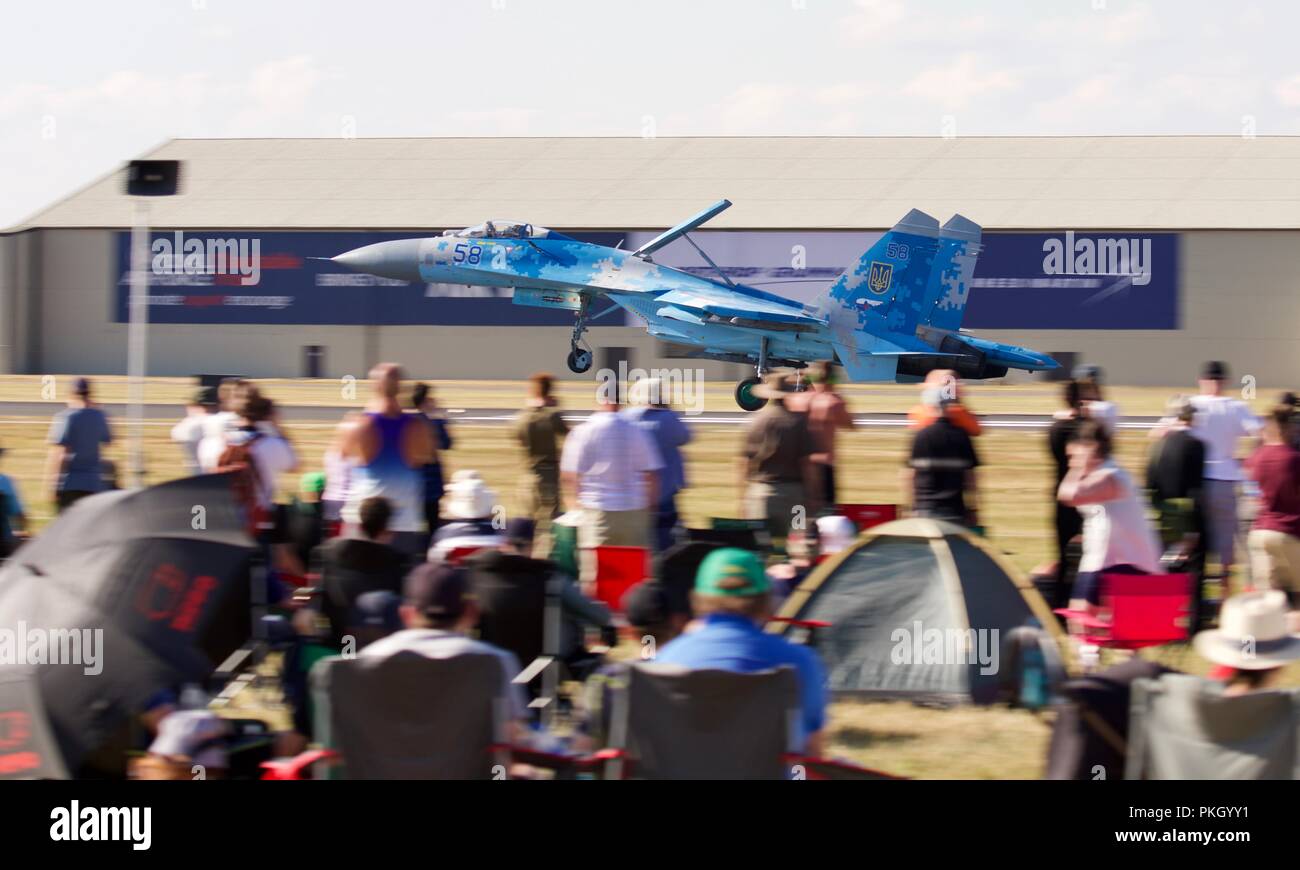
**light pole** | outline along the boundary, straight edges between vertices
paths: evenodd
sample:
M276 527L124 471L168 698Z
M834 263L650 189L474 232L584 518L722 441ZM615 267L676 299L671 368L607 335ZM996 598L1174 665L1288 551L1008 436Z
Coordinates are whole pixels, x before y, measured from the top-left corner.
M144 486L143 419L144 385L147 369L148 290L149 282L148 258L150 226L149 197L176 195L179 189L180 161L160 161L141 160L129 162L125 192L133 199L133 219L130 244L130 269L128 315L128 416L130 432L129 459L132 486Z

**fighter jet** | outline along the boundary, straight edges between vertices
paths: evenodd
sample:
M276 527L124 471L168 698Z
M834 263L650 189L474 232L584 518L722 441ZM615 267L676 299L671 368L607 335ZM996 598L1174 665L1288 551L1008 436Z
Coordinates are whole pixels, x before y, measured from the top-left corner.
M754 365L755 374L736 385L736 402L744 410L755 410L765 403L751 391L770 367L802 368L815 361L835 362L856 382L916 382L933 369L952 369L963 379L999 378L1010 370L1043 371L1059 367L1050 357L1029 349L978 338L960 329L980 245L981 227L957 214L945 224L918 210L912 210L809 304L732 281L688 235L732 204L724 199L632 251L592 244L529 223L494 221L428 238L380 242L336 255L332 261L357 272L406 281L513 288L513 304L572 310L575 318L567 364L575 374L590 370L594 356L584 339L596 299L612 302L597 318L620 306L642 318L650 335L695 349L688 356ZM653 262L653 254L680 238L694 246L717 277L704 277Z

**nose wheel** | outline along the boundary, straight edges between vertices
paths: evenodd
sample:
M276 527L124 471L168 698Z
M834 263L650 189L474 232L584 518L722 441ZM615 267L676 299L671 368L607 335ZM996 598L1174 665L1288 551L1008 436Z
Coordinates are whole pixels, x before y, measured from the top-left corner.
M757 377L750 377L738 382L735 392L735 399L739 407L746 412L756 411L764 407L767 403L767 399L754 395L753 389L761 383L761 379Z
M593 362L593 355L591 351L586 349L575 346L570 352L567 358L567 364L569 369L575 373L585 373L591 369Z

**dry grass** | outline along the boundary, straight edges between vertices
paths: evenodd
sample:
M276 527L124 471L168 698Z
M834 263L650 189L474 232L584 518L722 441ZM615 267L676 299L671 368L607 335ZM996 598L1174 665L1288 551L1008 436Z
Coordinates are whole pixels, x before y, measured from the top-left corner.
M838 702L832 708L831 752L890 772L921 777L958 778L1021 778L1041 776L1048 735L1048 722L1024 711L1000 709L926 709L903 703ZM980 436L982 518L991 540L1023 571L1050 558L1050 464L1043 431L994 429ZM736 515L738 500L735 460L741 434L737 427L699 426L686 452L690 485L680 505L688 524L702 524L712 515ZM898 494L898 472L908 436L904 430L870 427L840 437L842 502L894 502ZM505 427L459 424L452 427L456 446L443 457L450 470L472 467L480 471L509 511L516 509L519 452ZM48 521L54 511L41 486L48 418L0 417L0 442L8 449L2 469L15 478L37 527ZM968 402L982 413L1046 413L1054 406L1054 391L1042 385L1011 387L972 387ZM520 383L438 383L444 406L512 407L521 393ZM169 440L170 420L156 420L144 427L148 480L157 482L181 475L178 449ZM915 398L915 388L884 385L849 389L853 410L904 412ZM337 382L267 382L269 395L286 404L340 404ZM305 470L318 470L331 428L328 424L294 424L290 430ZM1125 413L1156 414L1170 390L1138 388L1112 391ZM0 401L39 401L39 378L0 378ZM1118 439L1119 460L1133 472L1139 471L1147 443L1143 432L1122 432ZM153 379L147 400L181 403L193 388L185 379ZM1182 649L1167 649L1159 656L1175 667L1201 672L1205 665ZM566 407L588 407L590 385L565 385L562 391ZM117 402L126 396L123 379L102 378L98 379L100 399ZM731 408L730 386L709 388L709 406L718 410ZM107 453L125 469L124 442L118 441ZM1286 685L1300 685L1299 665L1288 670ZM293 479L281 481L285 495L292 491ZM124 421L116 421L119 437L125 436Z

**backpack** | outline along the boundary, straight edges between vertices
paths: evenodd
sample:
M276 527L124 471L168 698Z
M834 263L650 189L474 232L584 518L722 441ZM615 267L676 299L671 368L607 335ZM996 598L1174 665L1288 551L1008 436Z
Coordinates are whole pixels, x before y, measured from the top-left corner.
M1009 630L1002 642L999 675L999 695L1008 705L1036 711L1057 701L1061 687L1067 676L1054 637L1032 620L1026 624Z
M270 511L261 506L259 496L262 480L251 450L251 445L261 437L261 433L253 432L251 437L239 444L227 444L220 456L214 471L218 473L229 473L233 476L231 484L237 503L242 506L253 533L267 527L271 518Z

